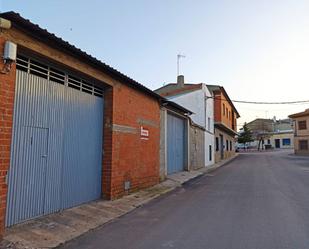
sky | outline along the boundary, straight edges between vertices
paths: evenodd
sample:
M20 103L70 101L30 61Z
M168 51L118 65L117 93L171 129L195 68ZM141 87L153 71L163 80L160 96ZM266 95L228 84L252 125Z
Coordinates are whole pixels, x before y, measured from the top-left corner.
M0 12L14 11L51 32L73 44L153 90L176 80L177 74L177 53L187 56L180 61L180 73L184 75L186 83L195 83L218 84L224 87L232 100L261 101L284 101L309 100L309 0L158 0L154 1L138 0L115 0L111 1L101 0L41 0L0 0ZM238 122L239 126L256 118L273 118L282 119L293 113L302 111L309 108L309 104L279 105L255 105L234 103L241 116Z

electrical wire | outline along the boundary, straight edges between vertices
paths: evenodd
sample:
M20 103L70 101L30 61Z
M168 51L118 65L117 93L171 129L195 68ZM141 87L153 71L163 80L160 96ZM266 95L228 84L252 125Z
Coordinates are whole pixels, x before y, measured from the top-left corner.
M257 101L253 101L235 100L231 100L232 102L244 104L250 104L267 105L278 105L295 104L309 104L309 100L291 101L273 102L268 102L260 101L262 102ZM229 100L215 97L211 96L212 97L208 96L205 98L210 99L219 100L229 102Z
M256 104L277 105L288 104L292 104L309 103L309 100L295 101L278 102L264 102L250 101L234 100L231 101L237 103L252 104Z

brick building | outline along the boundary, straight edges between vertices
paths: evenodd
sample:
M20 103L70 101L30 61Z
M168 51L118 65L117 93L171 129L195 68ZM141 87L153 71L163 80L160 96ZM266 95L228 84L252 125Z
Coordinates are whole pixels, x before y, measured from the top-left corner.
M214 85L207 85L208 89L213 93L214 103L214 115L215 139L215 163L228 158L235 154L235 137L237 133L237 120L240 116L237 110L233 104L224 88L222 86Z
M31 218L54 212L100 198L113 199L132 191L151 186L159 182L160 113L160 106L167 100L132 79L13 12L0 14L1 22L10 24L0 30L0 46L1 58L4 53L4 46L17 44L17 63L6 60L0 61L0 154L0 236L6 226L11 226ZM170 103L174 108L182 110L180 106Z

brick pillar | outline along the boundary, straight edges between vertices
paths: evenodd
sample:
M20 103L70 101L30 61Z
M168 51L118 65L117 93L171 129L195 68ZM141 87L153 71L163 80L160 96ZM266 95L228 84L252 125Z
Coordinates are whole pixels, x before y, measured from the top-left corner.
M5 222L6 205L7 191L7 185L5 179L9 168L10 162L10 152L12 132L14 101L15 88L16 68L14 63L10 72L11 73L5 74L0 73L0 238L2 238L4 230ZM0 37L0 71L4 66L2 58L4 47L5 40Z
M111 87L104 91L104 115L103 146L104 154L103 154L102 187L102 191L104 199L111 199L111 188L112 168L112 156L113 150L112 152L113 144L113 133L112 129L113 113L113 88Z

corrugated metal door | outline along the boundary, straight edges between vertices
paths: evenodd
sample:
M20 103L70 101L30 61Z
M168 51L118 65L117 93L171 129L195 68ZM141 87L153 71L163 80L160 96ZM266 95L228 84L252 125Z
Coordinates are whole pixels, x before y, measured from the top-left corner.
M8 175L8 190L6 226L10 226L22 221L100 198L101 188L103 109L103 98L70 87L66 84L60 84L51 78L46 78L31 74L27 71L17 70L13 132L10 169Z
M63 156L63 182L61 206L62 209L72 207L84 202L90 201L99 198L101 193L101 177L102 137L103 103L102 98L98 98L72 89L68 89L65 104L68 111L66 115L66 120L64 128L66 132L64 133Z
M44 187L46 184L46 179L47 153L48 129L23 126L19 129L18 133L21 134L19 144L19 148L16 148L19 152L13 163L22 165L18 170L12 170L10 174L11 178L20 179L14 182L14 185L8 191L19 191L14 197L14 206L21 207L18 212L10 213L10 220L23 220L44 214L44 200L45 194ZM37 200L34 203L33 200Z
M171 114L168 114L167 117L167 173L170 174L178 172L183 171L184 169L186 154L185 147L186 149L185 143L186 139L185 138L185 120L181 118L175 116Z

